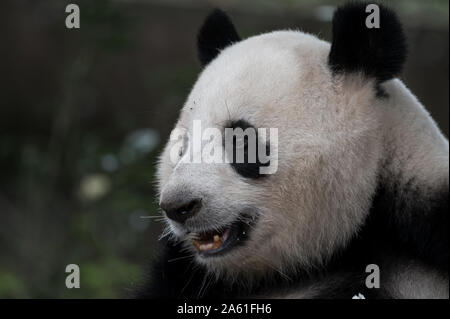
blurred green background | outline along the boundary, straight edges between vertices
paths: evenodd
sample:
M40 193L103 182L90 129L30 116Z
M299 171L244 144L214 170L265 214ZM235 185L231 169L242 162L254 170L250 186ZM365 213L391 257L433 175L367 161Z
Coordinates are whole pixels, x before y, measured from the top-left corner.
M196 32L206 14L217 5L230 13L239 31L244 37L276 29L293 28L315 33L329 41L331 29L330 21L333 7L341 1L297 0L270 1L266 0L236 1L125 1L1 0L0 5L0 82L0 163L2 170L0 181L0 298L107 298L124 297L141 278L143 266L153 257L162 225L156 220L140 216L157 216L154 173L157 157L177 117L178 111L200 71L196 58L195 43ZM403 77L406 83L427 107L448 137L448 1L405 1L384 1L396 8L406 27L410 46L410 53ZM65 5L77 2L81 11L81 30L65 29ZM68 290L65 285L65 266L72 263L79 265L81 270L81 288Z

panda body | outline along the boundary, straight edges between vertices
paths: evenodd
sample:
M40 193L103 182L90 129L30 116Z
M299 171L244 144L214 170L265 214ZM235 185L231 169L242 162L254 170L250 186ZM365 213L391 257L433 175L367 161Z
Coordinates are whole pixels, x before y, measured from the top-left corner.
M170 139L160 158L158 173L160 203L166 217L168 226L162 252L151 268L149 279L138 293L138 297L209 298L348 298L359 293L371 298L448 298L448 142L422 105L396 76L400 71L406 52L402 31L395 14L381 5L382 23L389 29L376 33L341 35L355 28L346 21L364 21L364 6L352 3L337 10L333 22L333 40L331 44L299 31L277 31L240 40L230 20L223 12L215 11L206 21L199 34L200 59L205 66L181 111L176 127L192 133L194 120L200 120L203 127L223 128L239 125L278 129L277 172L266 176L253 175L255 165L234 166L229 164L194 164L187 161L190 152L189 135L180 144ZM197 237L214 231L234 242L223 252L199 251L199 244L193 245ZM368 288L365 281L368 275L365 271L368 264L377 264L381 273L380 288ZM170 156L174 149L179 158L174 162ZM357 45L360 56L351 51ZM385 49L373 52L373 47Z

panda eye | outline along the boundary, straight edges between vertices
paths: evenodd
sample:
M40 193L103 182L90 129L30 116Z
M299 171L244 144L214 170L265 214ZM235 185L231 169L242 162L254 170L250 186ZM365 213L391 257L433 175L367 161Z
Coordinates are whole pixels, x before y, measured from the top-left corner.
M259 160L258 155L258 151L259 147L268 147L258 140L257 130L245 120L238 120L230 123L228 127L232 128L233 130L237 129L241 129L244 131L244 135L233 135L232 156L231 155L232 161L230 164L237 173L244 177L248 178L257 179L266 175L260 174L260 167L270 165L270 162L262 164ZM253 136L245 134L245 131L249 128L253 130L254 134ZM254 149L250 151L256 152L252 157L249 153L250 145L254 145ZM237 156L238 151L243 153L243 161L240 161ZM249 137L253 138L254 135L256 141L249 141ZM256 159L251 161L251 158Z

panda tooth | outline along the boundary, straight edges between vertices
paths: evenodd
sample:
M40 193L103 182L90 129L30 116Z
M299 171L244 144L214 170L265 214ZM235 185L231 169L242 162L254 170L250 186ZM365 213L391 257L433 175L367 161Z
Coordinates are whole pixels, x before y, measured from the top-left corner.
M217 234L212 235L212 239L209 235L208 238L204 238L199 235L197 238L192 238L192 242L195 248L199 251L208 251L217 249L221 247L228 238L230 233L230 228L227 228L221 235L216 233Z
M199 247L199 249L203 251L210 250L214 248L214 244L213 243L209 243L207 244L201 244Z

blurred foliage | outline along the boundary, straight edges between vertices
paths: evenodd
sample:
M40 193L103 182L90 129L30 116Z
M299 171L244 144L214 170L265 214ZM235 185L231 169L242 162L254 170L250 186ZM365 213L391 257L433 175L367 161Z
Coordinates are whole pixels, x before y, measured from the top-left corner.
M25 297L102 298L124 297L134 281L141 277L141 265L151 254L149 237L144 235L150 220L140 217L157 214L153 184L155 155L159 153L160 141L159 133L151 129L137 130L135 121L117 120L108 113L103 116L102 121L111 121L118 125L112 133L96 119L82 119L82 114L78 112L80 100L95 98L90 86L93 82L93 70L102 58L130 48L129 24L116 5L108 1L81 1L80 5L83 9L83 26L67 45L71 50L64 62L59 86L54 93L52 105L47 106L52 110L45 121L51 125L50 129L39 133L39 123L24 132L25 138L14 132L0 136L0 164L16 163L9 168L10 185L3 181L0 185L0 204L2 219L0 242L2 253L0 261L0 297L21 298ZM69 290L64 285L66 274L64 270L68 263L75 263L81 267L81 288ZM51 25L48 31L57 37L56 26ZM154 85L154 78L148 77L148 87ZM25 2L22 8L32 9L32 5ZM122 136L120 140L113 139L117 136Z

